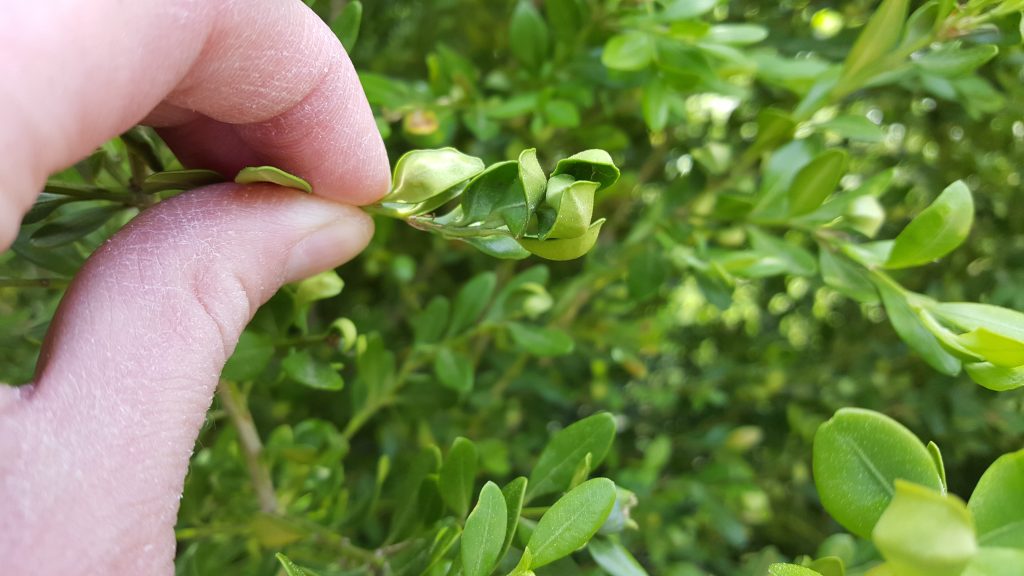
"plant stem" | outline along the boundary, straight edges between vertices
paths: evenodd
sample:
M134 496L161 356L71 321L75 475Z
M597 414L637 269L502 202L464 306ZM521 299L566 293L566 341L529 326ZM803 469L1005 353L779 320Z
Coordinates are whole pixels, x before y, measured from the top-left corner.
M245 399L234 382L226 380L221 380L217 390L217 395L238 432L240 445L241 445L251 479L263 512L276 515L279 511L279 506L268 467L261 459L263 447Z

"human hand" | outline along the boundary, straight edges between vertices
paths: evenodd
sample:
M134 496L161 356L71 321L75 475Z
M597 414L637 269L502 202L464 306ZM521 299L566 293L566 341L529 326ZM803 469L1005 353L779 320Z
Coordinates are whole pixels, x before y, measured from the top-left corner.
M0 30L0 75L8 81L0 96L0 250L9 246L47 175L74 163L103 142L139 122L155 126L186 165L211 168L230 176L246 165L273 164L307 179L321 198L270 186L218 185L180 196L147 210L94 254L68 290L44 344L34 385L0 389L0 559L7 572L42 574L169 574L173 569L175 520L189 457L223 365L254 310L283 284L338 265L359 253L372 235L372 221L354 205L372 202L388 191L389 172L386 154L352 65L330 30L298 0L120 2L116 0L67 0L55 3L13 3Z

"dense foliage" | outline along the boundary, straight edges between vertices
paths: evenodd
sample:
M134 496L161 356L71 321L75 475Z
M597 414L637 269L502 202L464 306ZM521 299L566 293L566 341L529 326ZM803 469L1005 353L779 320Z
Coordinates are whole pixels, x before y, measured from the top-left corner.
M1024 314L1024 239L1020 165L1024 165L1024 62L1019 0L784 2L696 0L396 0L367 2L316 0L310 3L349 48L395 163L407 150L450 147L492 163L517 159L533 148L546 174L579 150L606 149L623 173L616 184L593 195L593 219L607 218L591 253L575 261L499 260L470 246L381 217L372 246L352 264L284 289L259 311L228 366L193 459L179 515L179 574L409 574L668 575L1003 574L1021 564L1024 478L1019 452L1024 431ZM93 249L139 210L192 185L156 173L180 167L150 131L137 128L53 180L24 224L13 250L0 255L0 381L25 382L61 289Z

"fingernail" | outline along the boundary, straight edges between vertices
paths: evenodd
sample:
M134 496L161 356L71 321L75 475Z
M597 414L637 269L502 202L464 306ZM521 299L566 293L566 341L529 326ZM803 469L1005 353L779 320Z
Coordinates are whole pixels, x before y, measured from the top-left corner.
M315 214L303 214L299 216L308 227L311 222L316 222L309 233L290 250L285 267L285 275L288 282L296 281L338 266L350 260L366 247L373 233L373 223L369 215L355 207L324 202L314 202L321 209Z

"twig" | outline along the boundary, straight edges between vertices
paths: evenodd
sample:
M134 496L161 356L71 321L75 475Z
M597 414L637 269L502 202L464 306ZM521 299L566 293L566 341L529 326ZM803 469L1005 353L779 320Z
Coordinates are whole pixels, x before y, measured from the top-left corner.
M62 289L68 286L70 280L65 278L0 278L0 288L45 288Z
M217 390L217 395L238 432L239 440L253 485L258 497L262 511L269 514L278 514L279 506L268 468L261 458L263 447L246 402L235 384L231 381L221 380Z

